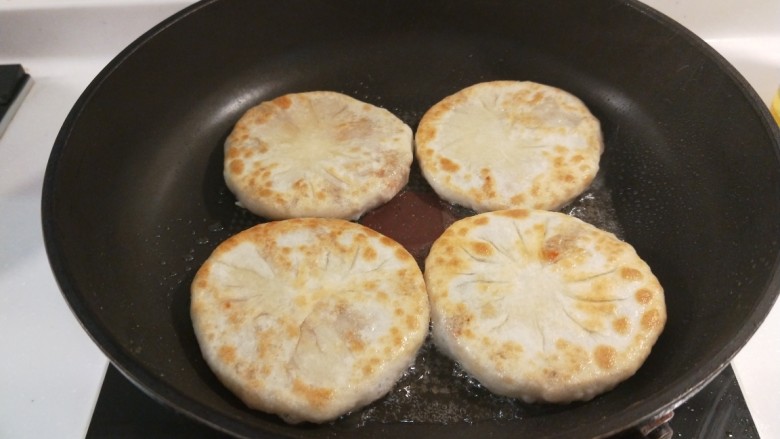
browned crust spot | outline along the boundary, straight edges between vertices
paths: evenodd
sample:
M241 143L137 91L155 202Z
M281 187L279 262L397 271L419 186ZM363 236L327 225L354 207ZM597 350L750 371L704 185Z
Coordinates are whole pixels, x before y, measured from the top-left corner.
M645 312L642 317L641 320L642 327L647 330L653 330L657 328L662 324L662 320L660 312L656 309L652 309Z
M594 358L597 365L601 368L606 370L611 369L615 366L617 353L613 347L605 345L600 345L595 348L594 353Z
M499 314L495 306L492 302L486 302L481 308L481 315L483 318L490 319L495 317Z
M395 326L394 326L390 328L391 337L391 341L392 343L395 347L399 347L402 346L403 342L403 336L399 328Z
M324 407L333 396L333 389L329 388L312 386L305 383L298 379L294 379L292 389L293 393L303 397L312 407Z
M458 303L456 306L451 318L449 319L448 326L449 331L457 338L467 335L467 331L471 332L468 327L473 319L473 315L468 310L464 303Z
M229 147L226 152L226 156L231 159L233 159L238 158L241 154L241 150L240 152L239 148L233 147Z
M287 109L291 106L292 102L291 98L287 95L285 95L274 99L272 102L278 107L283 109Z
M362 256L365 260L370 261L375 261L378 255L376 251L373 247L369 246L367 246L367 247L363 249Z
M355 352L359 352L365 350L366 345L364 341L353 331L347 331L344 335L347 345L350 351Z
M630 330L630 323L628 319L624 317L622 317L614 320L612 325L615 332L621 335L627 335Z
M620 276L624 279L630 281L637 281L643 278L642 274L639 270L629 267L624 267L620 269Z
M653 296L653 292L651 290L644 288L640 288L642 289L637 290L635 294L635 298L637 302L644 305L648 304L651 300Z
M480 171L483 182L481 188L482 193L479 194L479 198L485 197L490 198L496 197L496 188L495 179L489 169L485 168Z
M417 131L415 135L418 144L423 144L428 142L434 138L436 134L436 131L434 127L429 125L421 126ZM433 150L426 148L421 148L420 152L425 155L429 155L433 154Z
M227 364L233 364L236 359L236 350L234 346L228 345L222 345L218 351L218 355L221 361Z
M204 266L200 271L194 283L194 286L199 289L206 289L208 286L208 280L207 282L208 273L207 275L208 267Z
M390 238L385 236L383 236L380 238L380 242L384 245L390 247L395 245L397 243Z
M453 173L458 171L461 168L458 164L451 160L443 156L440 160L440 165L442 170Z
M417 328L418 324L417 318L416 317L411 315L407 315L405 318L405 322L407 327L409 330L413 330Z
M525 218L529 216L529 211L525 209L510 209L512 210L497 211L496 214L507 217L517 219L521 219Z
M297 325L291 322L287 322L285 325L285 331L288 337L291 338L298 338L300 335L300 327Z
M482 226L487 224L490 222L490 218L486 216L481 216L474 219L474 224L478 226ZM466 233L461 234L464 235L468 232L468 228L463 228L462 230Z
M472 242L471 245L471 250L478 255L485 257L489 256L493 254L493 249L488 243L484 242Z
M510 198L510 203L514 205L520 205L524 203L525 201L525 195L521 193L522 194L517 194Z
M236 174L240 174L244 171L245 165L244 167L244 162L240 159L234 159L232 160L231 160L229 165L230 169L230 172Z
M246 126L253 123L259 125L265 124L271 117L273 115L274 111L273 107L265 104L261 104L249 110L245 116L238 122L238 126L245 129Z
M410 258L411 256L407 251L402 248L397 248L394 253L397 258L402 260L406 260Z
M505 361L511 361L519 359L523 352L523 346L515 342L508 341L501 344L491 355L491 360L498 363ZM490 339L483 340L487 346L491 343Z
M362 370L364 376L372 375L381 364L381 360L376 357L372 357L363 365Z

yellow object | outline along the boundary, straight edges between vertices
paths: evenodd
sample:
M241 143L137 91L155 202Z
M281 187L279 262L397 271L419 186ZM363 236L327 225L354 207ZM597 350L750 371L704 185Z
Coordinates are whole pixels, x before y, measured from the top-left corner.
M774 118L777 124L780 125L780 86L775 94L770 107L770 111Z

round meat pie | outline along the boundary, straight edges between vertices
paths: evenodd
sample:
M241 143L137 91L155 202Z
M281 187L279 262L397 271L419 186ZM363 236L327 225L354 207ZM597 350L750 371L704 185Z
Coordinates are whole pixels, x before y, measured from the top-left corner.
M666 314L663 289L649 268L630 245L608 233L568 215L553 212L518 209L490 212L460 220L449 227L434 244L425 262L425 278L431 305L432 333L435 344L492 392L533 402L563 403L590 399L633 375L645 360L665 324Z
M423 174L432 187L443 199L481 212L513 208L556 210L583 192L590 184L597 173L603 146L600 123L577 97L557 88L532 82L496 81L473 85L445 98L427 111L420 123L415 136L416 154Z
M286 220L262 224L237 234L219 245L196 274L191 289L191 314L195 332L205 359L220 381L250 407L278 415L289 423L329 421L378 399L387 393L413 361L428 332L429 324L429 306L422 274L413 257L396 242L366 227L340 219L308 219Z
M336 92L315 91L285 95L251 108L240 118L225 143L224 177L227 185L241 205L257 215L271 219L283 219L297 217L326 217L356 219L365 212L391 199L408 181L413 155L412 129L387 110Z

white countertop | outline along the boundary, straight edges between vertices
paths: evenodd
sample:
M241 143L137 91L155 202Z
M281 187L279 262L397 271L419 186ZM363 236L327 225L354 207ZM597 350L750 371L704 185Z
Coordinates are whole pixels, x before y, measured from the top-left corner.
M177 0L0 0L0 64L22 63L35 82L0 142L0 341L0 438L84 438L108 362L72 315L53 278L44 249L40 220L40 197L45 166L57 132L76 99L103 66L143 32L194 1ZM715 48L740 71L768 104L780 83L780 2L776 0L645 0L649 4L688 27ZM762 439L780 438L780 307L776 306L753 338L732 363Z

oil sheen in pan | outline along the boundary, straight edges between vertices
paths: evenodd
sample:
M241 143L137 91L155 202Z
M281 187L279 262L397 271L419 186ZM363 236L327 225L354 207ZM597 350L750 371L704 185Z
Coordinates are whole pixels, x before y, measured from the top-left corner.
M347 425L360 426L369 423L412 422L445 424L458 422L505 421L517 420L537 414L566 410L569 406L528 404L516 399L494 395L436 349L429 336L412 366L387 396L364 409L343 417L340 421ZM424 181L416 168L412 169L409 186L393 200L363 217L360 222L395 239L406 247L422 267L431 245L444 229L459 218L474 214L473 211L442 202ZM599 174L588 190L560 211L589 222L622 238L623 233L616 218L610 193Z
M467 374L454 362L440 353L428 338L414 363L387 396L360 410L344 416L337 422L345 428L358 427L368 424L406 422L442 424L501 420L506 421L517 420L541 414L565 410L570 406L527 404L519 400L494 395ZM163 270L166 274L159 282L172 294L181 294L186 291L199 260L204 260L217 244L233 234L264 221L237 205L227 188L221 187L212 200L219 217L194 220L179 218L158 227L149 249L156 250L162 264L174 271ZM472 210L447 203L439 199L424 179L415 163L412 168L408 185L393 199L386 204L364 215L359 222L391 237L406 247L422 267L431 245L444 229L458 219L474 214ZM622 233L613 207L611 194L599 173L589 189L560 211L579 218L622 237ZM173 229L185 229L192 237L192 243L175 243L182 246L180 258L173 258L163 249L169 249L174 244L165 242L172 235L181 237L181 233L167 233ZM173 270L173 266L181 266L183 261L183 269Z

